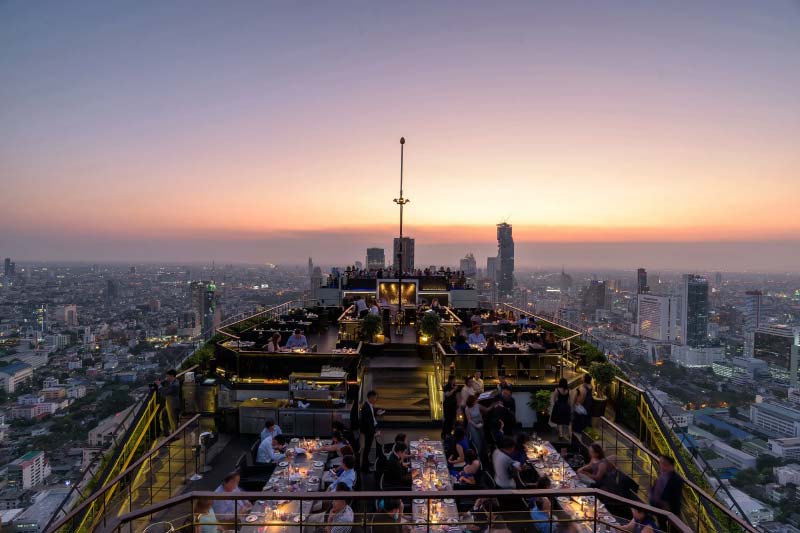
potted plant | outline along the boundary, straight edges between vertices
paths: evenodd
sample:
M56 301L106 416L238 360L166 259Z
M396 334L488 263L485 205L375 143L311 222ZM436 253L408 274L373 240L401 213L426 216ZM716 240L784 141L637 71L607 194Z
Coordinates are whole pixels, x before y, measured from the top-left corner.
M529 402L529 406L537 413L536 430L542 433L549 430L549 423L550 413L549 413L551 398L551 391L545 390L540 390L531 393L531 398Z
M438 338L441 325L441 319L438 313L432 312L425 312L420 321L420 330L421 334L428 338L431 344L437 340Z
M596 386L593 401L593 411L590 415L597 417L604 416L609 388L614 379L617 374L617 369L613 364L606 362L594 362L589 367L588 372L592 377Z
M380 316L371 314L367 314L361 321L361 335L362 339L370 343L374 342L375 336L382 332L382 320Z

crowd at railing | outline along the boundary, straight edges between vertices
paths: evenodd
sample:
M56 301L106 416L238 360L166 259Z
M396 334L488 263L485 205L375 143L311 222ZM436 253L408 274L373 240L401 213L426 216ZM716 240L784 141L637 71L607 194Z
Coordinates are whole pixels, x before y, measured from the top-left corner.
M429 268L401 272L396 269L389 268L369 269L360 269L348 266L344 269L333 267L324 286L331 288L339 288L346 289L350 287L353 280L385 279L396 279L400 277L404 279L437 278L446 282L446 290L472 288L471 282L464 271L441 267L437 270Z

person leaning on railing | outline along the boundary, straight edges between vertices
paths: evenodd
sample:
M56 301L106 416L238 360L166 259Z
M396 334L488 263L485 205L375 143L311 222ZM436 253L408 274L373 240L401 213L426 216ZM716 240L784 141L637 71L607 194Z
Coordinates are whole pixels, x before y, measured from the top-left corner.
M175 432L178 426L180 407L180 384L177 378L177 373L175 369L171 369L167 371L165 382L162 383L161 380L156 380L155 385L158 391L159 396L164 400L164 409L166 416L168 429L163 432L168 436ZM162 421L162 430L164 425Z

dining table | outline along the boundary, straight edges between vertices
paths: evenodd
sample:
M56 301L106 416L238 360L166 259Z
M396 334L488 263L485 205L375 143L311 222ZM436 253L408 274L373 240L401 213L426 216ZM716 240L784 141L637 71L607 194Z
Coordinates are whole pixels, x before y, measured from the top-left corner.
M322 490L326 481L332 481L332 476L325 468L329 453L320 451L319 447L331 444L331 440L292 438L289 443L285 457L278 462L271 476L262 491L269 494L317 492ZM292 500L270 499L256 501L244 521L240 531L246 533L299 533L301 520L305 525L314 512L313 508L314 500ZM309 527L303 527L304 531L309 531Z
M549 476L553 489L562 488L587 488L588 486L549 441L535 439L526 443L526 455L529 463L533 465L539 476ZM559 507L566 517L576 520L575 524L579 531L586 532L592 532L617 531L619 527L626 524L620 522L608 511L603 503L599 501L595 502L595 496L565 496L555 498ZM594 524L595 504L597 508L597 529Z
M453 489L453 480L450 473L446 456L442 442L433 440L422 439L410 442L410 462L412 477L412 492L448 491ZM463 525L459 525L460 520L457 506L455 500L451 498L438 499L414 498L412 502L412 526L417 531L448 532L453 533L463 531ZM427 522L431 522L430 529Z

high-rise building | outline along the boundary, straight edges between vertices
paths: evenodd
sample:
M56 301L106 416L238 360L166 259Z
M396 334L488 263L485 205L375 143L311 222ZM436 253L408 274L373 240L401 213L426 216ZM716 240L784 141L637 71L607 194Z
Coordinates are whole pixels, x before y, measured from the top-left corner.
M78 326L77 304L68 304L63 307L63 314L62 321L66 327L74 327Z
M203 300L203 333L208 337L213 336L217 326L219 325L219 313L217 308L218 302L218 296L216 292L217 288L213 281L207 284L205 288Z
M722 285L722 273L718 271L715 274L715 287L719 289Z
M6 277L10 277L15 275L15 263L11 261L11 258L5 258L4 263L4 276Z
M466 277L473 278L477 275L477 265L476 260L473 254L470 253L460 260L460 266L459 270L463 271Z
M494 283L496 283L498 279L498 257L487 257L487 265L486 278L490 279Z
M794 383L797 379L798 360L797 345L800 341L800 328L791 328L783 326L762 326L755 330L753 337L753 357L768 363L770 373L774 379Z
M34 317L33 315L35 333L42 337L46 334L48 329L47 304L40 304L34 311Z
M366 253L366 261L367 269L371 271L379 270L385 268L385 250L382 248L367 248Z
M676 335L677 315L678 306L676 297L645 294L638 294L638 322L637 327L639 336L658 341L669 342L674 340Z
M573 280L571 276L565 272L563 265L559 281L559 288L562 294L570 294L573 286Z
M313 273L314 266L313 261L311 257L309 257L308 260L308 276L311 277Z
M744 308L744 325L743 329L744 345L744 356L749 357L754 357L754 332L761 326L762 320L762 291L748 291L745 293Z
M402 250L400 238L394 238L393 249L394 254L393 259L393 268L396 270L401 270L406 273L413 272L415 263L414 260L414 254L415 242L413 238L403 237L402 242Z
M647 273L646 269L642 268L638 268L637 273L637 294L643 294L649 292L649 288L647 282Z
M709 291L707 278L692 274L684 274L682 278L681 311L681 338L683 344L695 347L705 346L708 341Z
M606 293L607 291L606 282L594 279L590 281L590 284L584 288L582 302L583 312L589 317L593 319L598 309L605 309L607 302Z
M514 283L514 243L512 235L512 225L505 223L497 224L498 256L498 294L505 297L512 294Z
M107 305L111 305L116 302L119 296L119 284L117 280L112 279L108 279L106 283L106 291L105 296Z

